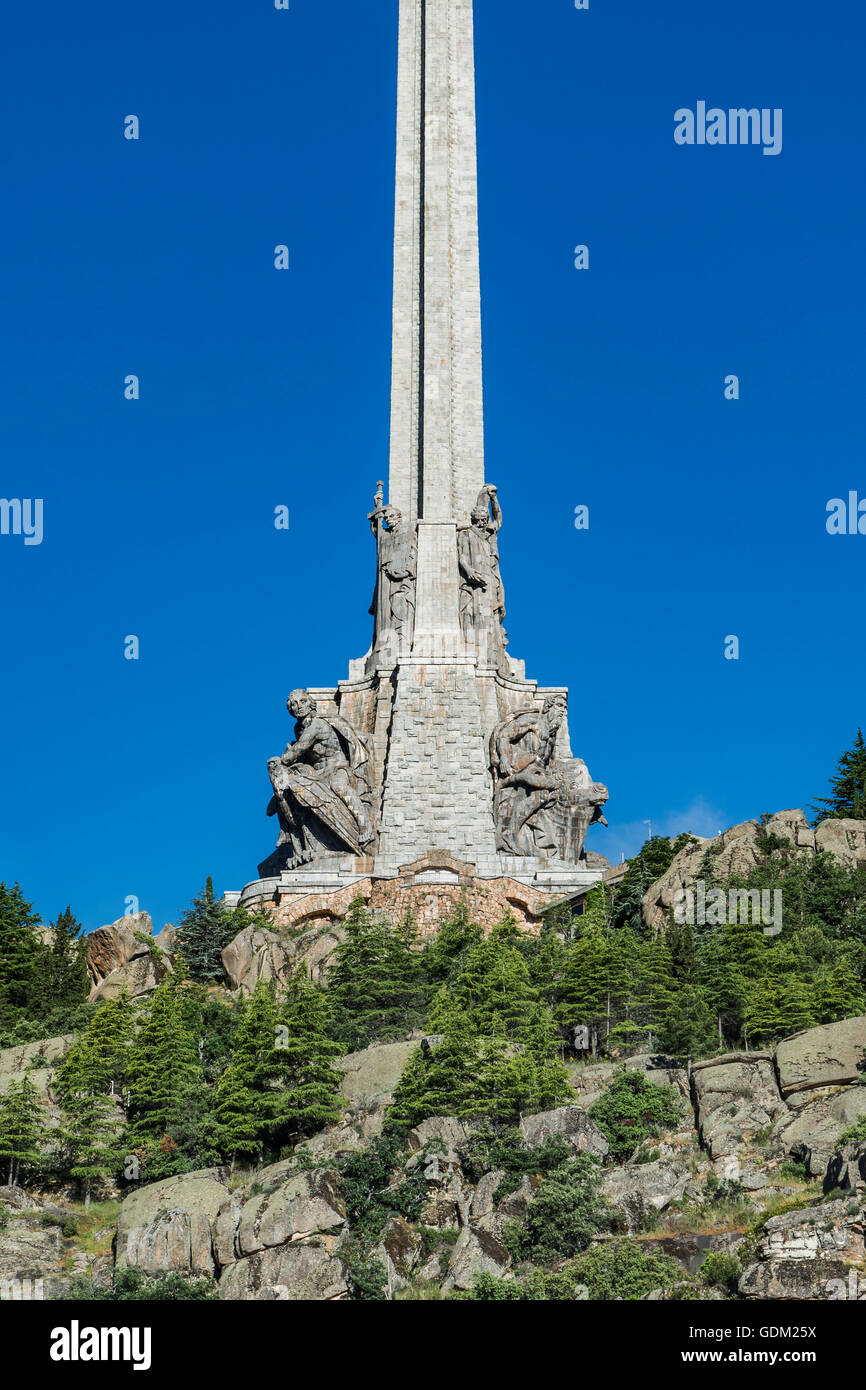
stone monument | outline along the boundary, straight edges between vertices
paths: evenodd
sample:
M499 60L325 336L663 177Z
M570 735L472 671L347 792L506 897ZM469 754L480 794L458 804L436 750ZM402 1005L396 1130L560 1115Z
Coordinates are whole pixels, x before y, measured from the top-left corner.
M504 517L496 486L485 482L475 120L473 13L471 0L400 0L389 498L380 482L369 518L377 552L371 647L335 688L292 691L287 706L295 721L295 741L268 765L280 838L275 852L259 866L259 878L226 900L270 909L278 920L294 924L340 918L354 896L397 912L409 904L431 928L440 909L464 895L482 919L495 920L508 906L522 922L534 922L543 905L598 882L607 861L584 851L587 829L602 818L607 791L570 752L565 688L540 688L509 653L498 540Z

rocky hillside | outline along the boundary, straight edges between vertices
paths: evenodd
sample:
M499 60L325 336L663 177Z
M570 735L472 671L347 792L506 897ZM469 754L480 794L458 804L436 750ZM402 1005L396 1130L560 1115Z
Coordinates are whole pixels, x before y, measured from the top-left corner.
M439 1299L451 1295L501 1297L502 1280L515 1296L681 1298L824 1299L849 1286L866 1261L865 1016L791 1036L771 1052L723 1055L686 1069L644 1054L621 1065L593 1063L568 1068L575 1101L523 1119L518 1132L505 1135L445 1114L393 1135L386 1128L387 1104L417 1041L372 1047L342 1059L344 1118L281 1161L245 1170L207 1169L128 1189L119 1206L85 1217L79 1205L40 1193L0 1187L0 1281L42 1279L50 1293L84 1297L109 1291L133 1269L151 1278L177 1274L228 1300L338 1300L362 1297ZM663 1095L665 1122L629 1151L632 1113L604 1102L632 1092L641 1111L653 1108L644 1096ZM35 1060L18 1049L0 1055L0 1078ZM50 1095L51 1061L63 1048L59 1040L46 1046L37 1071ZM539 1260L537 1242L549 1239L553 1221L562 1247ZM560 1276L573 1280L574 1293L555 1292ZM860 1119L862 1138L840 1142ZM587 1231L562 1240L579 1217Z

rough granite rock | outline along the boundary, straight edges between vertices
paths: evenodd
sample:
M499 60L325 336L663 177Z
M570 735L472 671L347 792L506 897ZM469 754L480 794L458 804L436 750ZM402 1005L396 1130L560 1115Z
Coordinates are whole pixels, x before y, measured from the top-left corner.
M42 1094L50 1099L51 1084L56 1066L63 1056L73 1040L73 1034L47 1039L0 1050L0 1094L5 1093L11 1080L19 1080L22 1074L26 1073L28 1078Z
M601 1159L609 1153L609 1144L603 1133L582 1108L574 1106L564 1106L548 1111L525 1117L520 1121L520 1133L525 1143L531 1147L539 1147L554 1137L563 1138L575 1154L582 1153Z
M274 980L279 984L285 984L298 964L305 964L315 982L321 981L333 952L345 934L338 925L320 924L299 936L294 937L251 926L244 929L222 952L222 962L232 989L241 989L245 995L251 994L260 980Z
M133 998L152 992L171 969L171 962L167 955L160 955L151 949L153 925L149 913L141 912L121 918L111 925L99 928L87 937L87 964L92 983L90 1000L114 999L124 985ZM165 937L165 944L174 939L162 931L160 941Z
M324 1243L301 1242L269 1249L241 1259L227 1267L219 1278L220 1299L246 1301L330 1301L347 1298L348 1290L344 1267L339 1258L331 1253Z
M747 1054L729 1054L721 1058L695 1064L693 1071L693 1086L697 1103L700 1132L703 1144L713 1159L738 1153L747 1148L756 1131L769 1129L776 1120L788 1113L779 1091L771 1053L751 1053Z
M823 1300L833 1297L832 1280L847 1282L849 1265L859 1265L866 1257L866 1214L860 1201L848 1198L772 1217L764 1226L755 1261L744 1270L739 1282L739 1296L751 1299L796 1299Z
M686 847L677 854L666 873L650 886L642 901L643 920L649 928L658 928L674 905L678 891L697 882L702 876L705 857L709 851L713 856L713 868L716 879L723 882L732 876L747 876L760 860L758 841L763 829L758 821L751 820L728 829L719 837ZM765 833L783 838L804 853L814 855L816 850L829 852L848 868L866 862L866 821L843 820L823 822L816 830L812 829L803 810L784 810L769 818Z
M345 1224L345 1208L340 1195L338 1174L328 1169L294 1175L271 1189L250 1198L242 1208L235 1242L239 1256L243 1257L268 1248L282 1246L315 1234L338 1232ZM267 1169L258 1181L267 1182Z
M828 1166L824 1185L825 1193L837 1189L844 1191L850 1190L866 1198L866 1142L859 1142L846 1146L834 1155Z
M639 1230L648 1215L668 1208L672 1202L681 1200L691 1180L691 1172L685 1164L667 1159L660 1159L653 1162L609 1169L602 1174L601 1192L610 1204L625 1215L629 1233Z
M470 1289L476 1274L487 1273L500 1277L510 1268L511 1258L496 1237L491 1233L482 1229L471 1229L467 1227L462 1230L454 1247L446 1278L442 1286L444 1293L456 1289Z
M775 1050L782 1094L831 1086L850 1085L866 1075L866 1016L862 1015L806 1030L782 1041Z
M221 1170L209 1169L173 1177L138 1189L124 1199L118 1217L116 1264L118 1268L136 1266L149 1275L167 1271L206 1276L214 1275L213 1227L219 1212L229 1194L221 1179Z
M388 1220L381 1242L373 1251L373 1258L381 1260L387 1271L389 1297L406 1286L424 1259L424 1243L422 1238L409 1223L402 1218L394 1216Z
M852 1086L828 1095L823 1095L800 1108L786 1121L784 1117L776 1124L775 1133L786 1150L794 1159L805 1161L808 1175L813 1178L823 1177L838 1148L839 1136L851 1125L866 1113L866 1086Z

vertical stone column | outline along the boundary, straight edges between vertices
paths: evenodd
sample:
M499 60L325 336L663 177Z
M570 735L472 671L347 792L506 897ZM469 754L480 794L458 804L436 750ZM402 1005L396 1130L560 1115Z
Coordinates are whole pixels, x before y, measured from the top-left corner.
M471 0L400 0L390 481L389 499L408 518L465 523L484 479L480 290L478 249L473 17Z

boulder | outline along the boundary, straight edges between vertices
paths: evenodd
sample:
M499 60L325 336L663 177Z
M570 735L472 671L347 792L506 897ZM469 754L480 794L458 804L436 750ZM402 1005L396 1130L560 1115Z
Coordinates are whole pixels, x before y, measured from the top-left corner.
M318 1170L311 1172L298 1174L249 1199L241 1209L236 1238L236 1247L240 1257L303 1239L311 1235L340 1231L346 1223L345 1209L339 1191L339 1177L334 1171ZM268 1169L258 1179L266 1185Z
M690 1170L685 1164L666 1159L660 1159L653 1162L609 1169L602 1174L601 1193L616 1210L624 1214L629 1234L640 1229L647 1217L670 1206L673 1202L681 1200L691 1180Z
M373 1258L380 1260L387 1270L389 1297L406 1286L424 1259L424 1241L409 1223L397 1216L389 1218L381 1241L373 1252Z
M833 1297L838 1280L846 1284L850 1264L859 1265L866 1257L866 1222L862 1203L852 1199L843 1199L772 1217L764 1225L754 1261L747 1266L739 1280L740 1298L790 1300L794 1299L823 1300Z
M850 1085L866 1075L866 1016L858 1016L800 1032L780 1043L775 1051L782 1095L831 1086Z
M90 1000L115 998L124 986L134 998L152 992L172 968L169 956L150 949L154 943L152 921L148 913L140 912L122 918L111 925L101 927L87 936L87 964L92 983Z
M744 1054L727 1054L723 1057L695 1064L693 1068L693 1084L697 1105L699 1126L702 1142L713 1159L738 1153L749 1147L755 1133L760 1130L769 1130L776 1120L788 1112L779 1092L772 1057L769 1053Z
M443 1161L449 1165L459 1164L459 1156L458 1149L466 1144L471 1134L471 1129L461 1121L453 1117L436 1116L429 1118L411 1130L407 1137L407 1146L411 1152L417 1153L428 1145L434 1144Z
M49 1095L54 1070L73 1040L74 1035L70 1034L46 1040L42 1040L0 1050L0 1094L5 1093L11 1080L19 1080L24 1072L43 1096Z
M866 861L866 821L840 818L826 820L819 825L815 833L817 850L831 853L840 863L849 868L854 868Z
M837 1149L840 1135L866 1113L866 1087L855 1086L820 1097L801 1107L787 1120L777 1122L776 1133L786 1152L794 1158L805 1162L808 1175L813 1178L823 1177Z
M372 1046L362 1051L349 1054L339 1059L335 1065L345 1072L340 1093L354 1108L375 1106L383 1108L389 1104L407 1062L417 1048L417 1042L401 1042Z
M706 854L711 853L715 879L722 882L733 876L747 876L762 858L759 844L762 828L758 821L752 820L729 828L719 837L687 846L677 854L666 873L650 886L641 902L644 923L651 928L658 928L673 907L679 890L691 886L703 876ZM831 854L842 864L850 868L866 862L866 821L850 820L827 820L814 830L801 809L781 811L768 819L764 832L785 840L801 854L810 855L823 851Z
M339 926L321 923L298 936L294 936L252 926L246 928L222 951L222 961L232 989L239 989L245 994L251 994L259 980L273 980L280 984L286 983L298 964L305 965L314 981L321 981L333 952L345 934Z
M492 1233L479 1229L471 1229L467 1227L462 1230L454 1247L446 1278L442 1286L443 1293L456 1289L471 1289L475 1275L486 1273L501 1277L510 1268L511 1258L499 1241Z
M836 1189L853 1191L861 1195L866 1195L866 1143L859 1142L846 1146L834 1155L828 1166L824 1184L825 1193Z
M250 926L237 935L222 951L221 958L231 988L251 995L260 980L275 981L281 984L286 983L292 972L293 955L287 942L271 931Z
M173 1177L138 1189L124 1199L118 1217L116 1252L117 1268L136 1267L151 1275L166 1271L212 1277L215 1272L213 1229L219 1212L229 1195L218 1170L210 1169Z
M267 1249L239 1260L223 1271L219 1283L220 1299L244 1301L329 1301L345 1299L349 1292L343 1263L322 1243L301 1242Z
M521 1118L520 1132L525 1144L531 1147L537 1147L556 1137L562 1138L575 1154L582 1153L601 1159L609 1153L609 1145L603 1133L583 1109L575 1106L565 1106Z
M65 1247L60 1229L55 1226L42 1226L38 1218L30 1215L11 1216L0 1234L0 1301L4 1302L22 1299L55 1298L63 1296L67 1289L64 1264ZM30 1202L30 1210L38 1204Z

